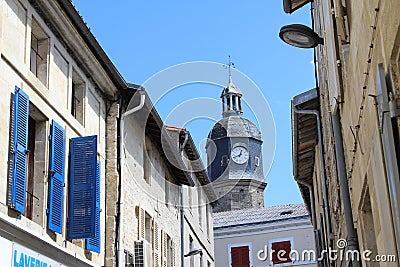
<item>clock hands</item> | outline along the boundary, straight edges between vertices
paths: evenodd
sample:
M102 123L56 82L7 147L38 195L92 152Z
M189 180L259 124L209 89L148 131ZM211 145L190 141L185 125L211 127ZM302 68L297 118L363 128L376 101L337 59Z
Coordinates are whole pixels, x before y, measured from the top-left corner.
M233 158L236 158L241 156L242 154L242 150L239 151L241 152L237 155L233 156Z

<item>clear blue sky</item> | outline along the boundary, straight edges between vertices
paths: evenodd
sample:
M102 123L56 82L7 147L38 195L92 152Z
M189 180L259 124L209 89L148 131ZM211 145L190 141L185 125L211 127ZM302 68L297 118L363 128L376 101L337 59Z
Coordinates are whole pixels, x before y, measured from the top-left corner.
M277 139L275 157L272 167L267 177L267 188L265 192L265 206L303 202L298 189L293 179L292 170L290 101L293 96L314 87L314 77L312 61L312 50L294 48L282 42L278 36L280 27L287 24L298 23L310 25L310 6L308 5L290 15L284 13L281 0L225 1L206 0L202 1L100 1L72 0L95 36L127 82L141 84L157 72L176 64L192 61L208 61L226 63L229 54L237 68L257 84L268 101L275 121ZM165 119L174 107L183 101L200 96L206 96L218 99L222 88L208 85L194 85L189 88L180 87L174 95L164 97L156 106L161 116ZM213 124L211 120L199 119L185 125L191 132L200 150L205 146L201 142L207 135ZM245 114L248 118L252 119L251 114Z

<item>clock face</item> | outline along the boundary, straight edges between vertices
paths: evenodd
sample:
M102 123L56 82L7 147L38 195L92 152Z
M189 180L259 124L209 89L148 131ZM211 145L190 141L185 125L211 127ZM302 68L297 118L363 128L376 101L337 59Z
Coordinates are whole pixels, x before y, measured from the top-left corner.
M238 164L243 164L247 162L249 158L249 153L247 149L243 146L237 146L233 148L231 153L231 157L234 162Z

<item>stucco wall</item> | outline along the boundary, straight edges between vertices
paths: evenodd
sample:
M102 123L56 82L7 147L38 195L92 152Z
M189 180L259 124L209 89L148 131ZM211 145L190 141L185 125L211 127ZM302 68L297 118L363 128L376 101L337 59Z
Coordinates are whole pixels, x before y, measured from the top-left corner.
M271 250L270 246L271 242L277 242L287 240L291 241L291 249L297 251L301 254L306 250L315 250L313 231L312 227L308 219L304 220L295 220L291 222L286 222L263 224L240 226L242 227L228 227L215 229L215 244L216 266L231 266L231 255L230 253L231 247L242 246L249 246L250 260L250 267L272 266L270 255L264 260L265 253L259 251L263 250L269 254ZM314 261L309 262L307 258L303 261L295 262L290 266L317 266ZM258 255L260 255L260 260Z

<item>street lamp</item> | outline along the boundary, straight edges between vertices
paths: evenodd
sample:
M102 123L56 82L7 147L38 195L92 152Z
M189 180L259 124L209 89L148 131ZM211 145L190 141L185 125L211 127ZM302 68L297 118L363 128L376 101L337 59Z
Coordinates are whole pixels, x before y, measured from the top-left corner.
M293 24L284 26L280 29L279 36L282 40L290 45L301 48L313 48L320 44L324 44L324 40L316 33L312 29L307 26L300 24Z
M193 256L199 254L202 256L203 252L201 248L199 249L195 249L186 254L184 257L188 257Z
M195 255L200 254L200 266L203 266L203 250L200 248L196 249L194 249L185 255L183 256L186 257L190 257Z

